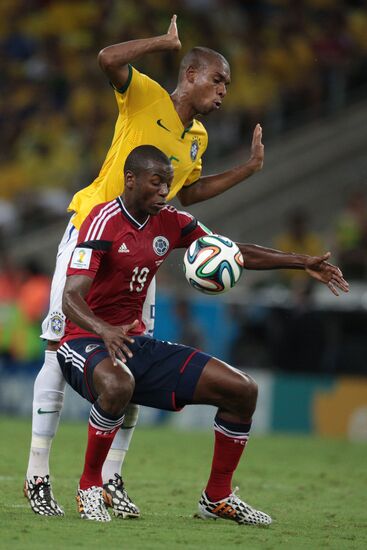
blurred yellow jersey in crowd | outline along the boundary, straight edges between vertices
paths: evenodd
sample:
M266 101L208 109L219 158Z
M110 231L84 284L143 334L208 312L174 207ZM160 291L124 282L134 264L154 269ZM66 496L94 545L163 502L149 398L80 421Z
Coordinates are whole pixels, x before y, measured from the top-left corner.
M112 200L123 192L124 182L123 170L125 161L131 150L140 145L152 145L162 150L171 160L174 171L174 177L168 200L175 196L183 186L188 186L200 178L202 166L201 158L206 149L208 140L207 133L203 125L195 119L189 127L184 128L168 92L156 82L129 65L129 76L125 86L115 92L119 112L111 145L98 176L88 187L84 188L75 194L67 210L76 212L72 222L78 230L93 207L98 204Z
M307 232L301 238L297 238L289 233L285 233L277 237L275 241L275 245L279 250L290 251L301 254L307 254L311 256L317 256L324 253L324 245L322 239L319 238L317 234L311 232ZM309 280L308 274L303 270L282 270L279 277L288 282L300 280Z

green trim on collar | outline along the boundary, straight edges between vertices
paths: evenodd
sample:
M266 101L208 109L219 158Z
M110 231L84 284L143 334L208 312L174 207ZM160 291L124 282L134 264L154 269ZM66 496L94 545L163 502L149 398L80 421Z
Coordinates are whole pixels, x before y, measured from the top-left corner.
M190 131L194 123L193 121L189 126L185 128L181 136L181 139L185 139L184 138L186 134L186 133Z
M119 88L115 87L112 83L113 88L118 92L122 94L122 93L126 92L131 82L133 72L132 68L133 69L131 64L128 64L129 73L128 76L126 83L121 87Z

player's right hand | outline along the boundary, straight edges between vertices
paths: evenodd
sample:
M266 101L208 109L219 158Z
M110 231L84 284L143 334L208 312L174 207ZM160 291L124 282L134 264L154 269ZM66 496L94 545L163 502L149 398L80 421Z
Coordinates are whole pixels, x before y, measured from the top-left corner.
M166 36L169 42L171 49L176 50L180 50L181 48L181 43L179 39L177 25L177 15L173 15L167 32Z
M264 158L264 146L262 142L262 128L260 124L257 124L254 129L251 147L251 154L250 158L248 162L253 168L254 172L261 170L263 166Z
M327 285L329 289L334 295L339 296L338 290L345 292L349 292L349 283L344 279L341 269L327 261L332 253L328 252L321 256L309 256L305 264L305 269L308 274L315 279Z
M126 343L132 344L135 340L127 334L132 331L139 324L138 320L135 320L132 324L118 326L106 325L100 335L103 339L112 361L114 366L118 364L117 359L121 360L124 363L133 355Z

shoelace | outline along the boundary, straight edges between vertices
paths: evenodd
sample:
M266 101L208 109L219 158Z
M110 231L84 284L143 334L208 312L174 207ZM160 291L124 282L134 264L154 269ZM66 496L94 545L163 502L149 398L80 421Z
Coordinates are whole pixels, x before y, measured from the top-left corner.
M121 476L119 474L115 473L115 479L111 479L110 478L109 483L114 485L117 489L121 490L123 494L123 496L127 504L132 504L135 508L135 504L132 501L128 495L126 490L124 487L124 483Z
M124 491L124 483L121 476L119 474L115 473L115 479L110 479L109 482L116 486L118 488Z
M238 505L241 511L241 508L245 507L245 509L246 513L250 514L254 514L258 516L267 515L262 512L257 511L248 504L240 499L240 498L236 493L239 489L238 485L233 491L230 496L229 504L230 503L231 504Z
M241 498L235 493L240 490L239 489L239 487L237 485L229 497L228 502L229 504L233 504L239 506L239 507L244 506L249 511L253 510L252 509L248 504L241 500Z
M127 501L131 502L131 500L127 493L127 492L124 487L124 483L121 476L120 475L115 473L115 478L114 480L110 479L109 482L113 484L116 488L122 491L124 497Z
M49 481L45 479L47 478L42 478L41 477L42 481L38 483L33 483L31 482L33 486L29 487L31 498L33 498L38 494L43 500L47 500L48 496L51 500L51 487ZM39 494L42 492L43 490L43 494Z
M88 490L87 498L83 502L84 509L86 514L92 513L101 512L101 506L103 502L101 488L95 487ZM87 493L84 490L83 493Z
M237 496L236 492L239 491L239 487L237 485L229 497L229 501L235 503L242 502L238 495Z

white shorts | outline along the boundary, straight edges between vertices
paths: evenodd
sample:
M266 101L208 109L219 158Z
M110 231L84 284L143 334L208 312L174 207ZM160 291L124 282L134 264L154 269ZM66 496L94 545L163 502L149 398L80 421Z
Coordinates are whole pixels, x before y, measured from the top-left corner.
M72 217L66 229L58 248L55 270L52 281L50 295L50 302L48 314L42 323L42 333L40 338L51 341L60 341L64 334L65 328L65 316L62 311L62 297L66 279L66 272L73 251L76 245L78 236L78 231L72 223ZM153 336L155 311L155 294L156 284L154 277L148 289L146 299L144 303L142 316L146 329L145 335Z

